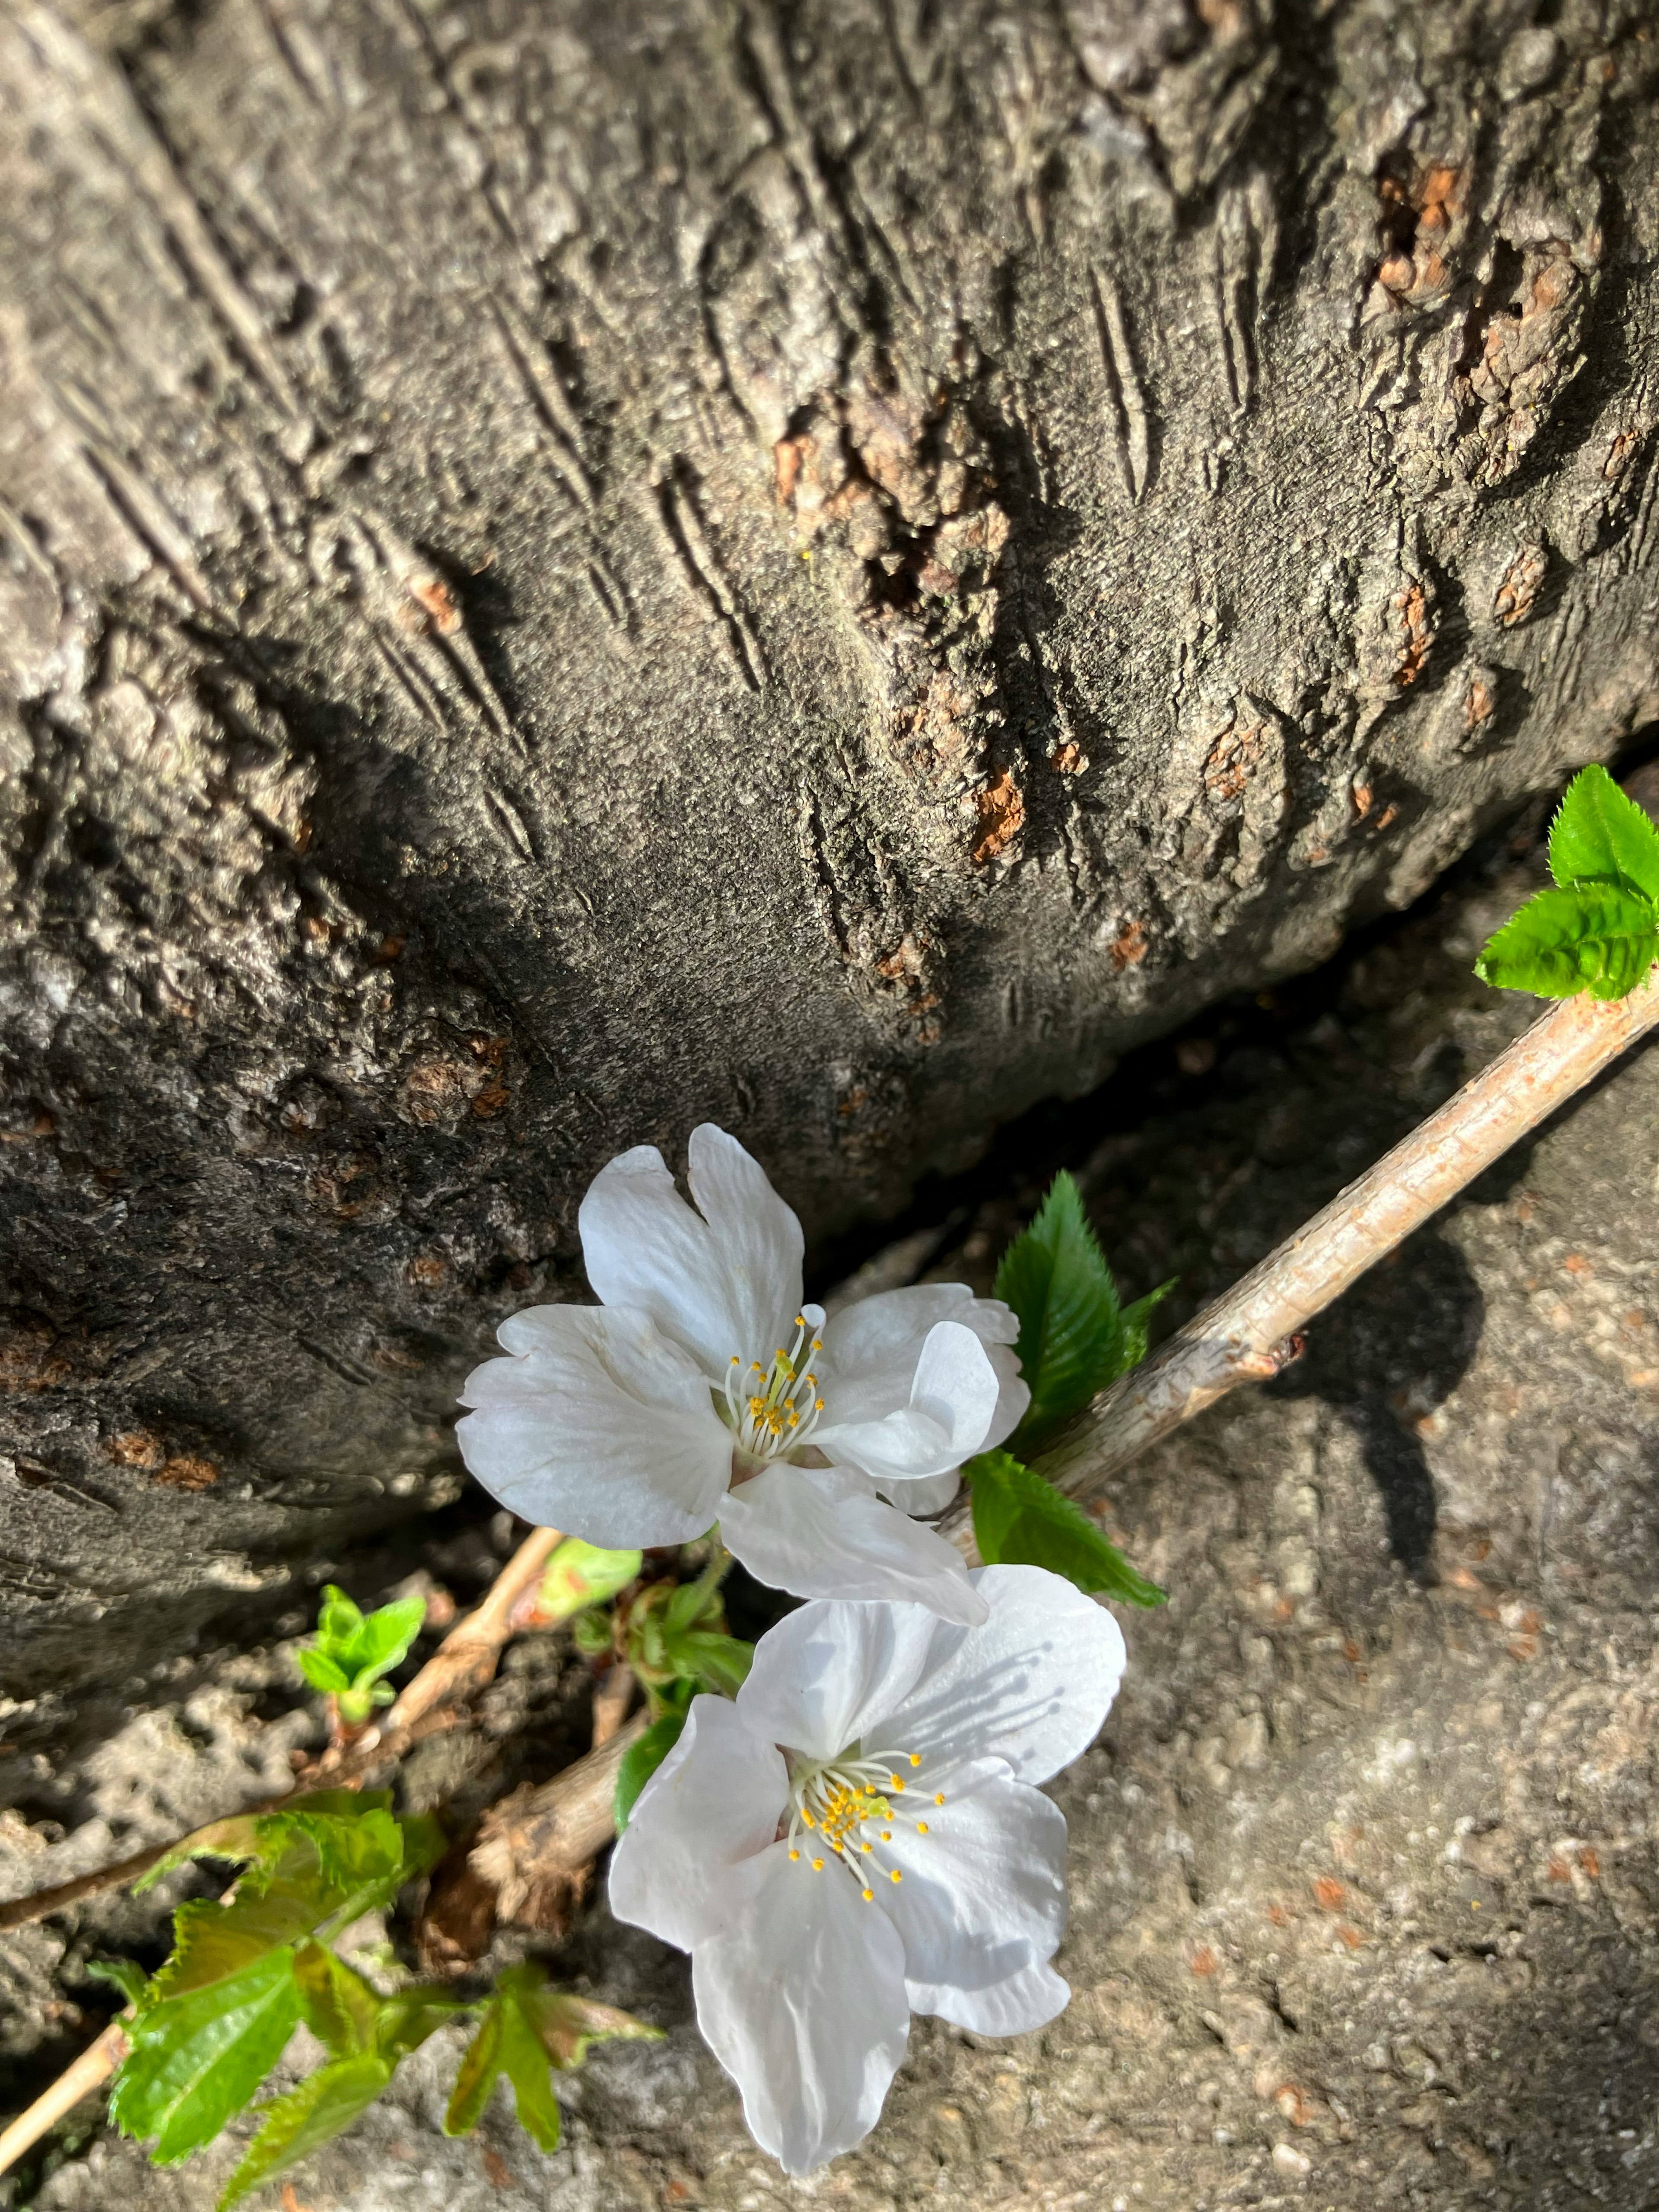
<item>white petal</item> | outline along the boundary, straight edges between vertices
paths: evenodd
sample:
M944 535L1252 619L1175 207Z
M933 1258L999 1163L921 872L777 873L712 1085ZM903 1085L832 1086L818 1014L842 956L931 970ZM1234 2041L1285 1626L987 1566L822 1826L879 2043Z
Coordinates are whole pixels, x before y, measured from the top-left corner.
M703 1694L693 1699L680 1741L639 1796L611 1860L608 1898L616 1917L647 1929L664 1941L687 1950L720 1933L748 1909L763 1871L761 1856L771 1844L789 1798L787 1770L775 1743L754 1731L731 1702Z
M806 1604L768 1631L759 1640L750 1673L737 1695L737 1709L757 1736L817 1758L830 1758L878 1728L915 1685L927 1658L937 1619L915 1605L823 1601Z
M804 1236L797 1215L774 1190L762 1168L736 1139L711 1123L693 1129L689 1142L688 1181L693 1198L708 1224L712 1245L726 1288L727 1303L742 1334L727 1349L768 1360L775 1348L793 1343L795 1317L801 1310Z
M1068 1984L1048 1964L1032 1963L999 1984L972 1991L908 1982L907 1993L914 2012L938 2014L972 2032L990 2035L1009 2035L1030 2032L1047 2024L1066 2008L1071 1995Z
M1060 1577L1030 1565L1001 1565L978 1570L972 1579L990 1609L983 1626L962 1630L943 1621L934 1631L927 1670L891 1723L907 1745L948 1765L992 1754L1004 1758L1023 1782L1041 1783L1082 1753L1096 1735L1115 1697L1127 1662L1121 1632L1109 1613Z
M874 1420L844 1420L833 1376L825 1382L826 1420L813 1439L828 1458L860 1468L878 1481L934 1476L957 1468L980 1448L1000 1401L1000 1386L996 1371L977 1334L960 1321L936 1322L924 1340L911 1377L907 1404Z
M687 1542L705 1531L716 1517L730 1476L732 1437L714 1412L707 1380L686 1352L661 1335L646 1315L626 1309L560 1306L530 1308L502 1324L499 1338L514 1356L487 1361L469 1376L460 1398L474 1410L458 1424L457 1437L466 1467L487 1490L522 1517L612 1548Z
M984 1759L950 1771L926 1757L910 1782L917 1803L942 1789L945 1802L923 1805L929 1832L916 1834L903 1813L891 1820L892 1844L878 1846L880 1856L897 1865L902 1881L879 1886L880 1899L904 1941L906 1978L921 1984L969 1991L988 1989L1054 1951L1065 1929L1066 1828L1058 1808L1036 1790L1014 1780L1000 1759ZM897 1756L912 1748L901 1709L887 1721L888 1737L868 1750L890 1749Z
M929 1331L940 1321L951 1320L971 1328L985 1346L1000 1385L997 1407L977 1449L993 1449L1012 1433L1030 1405L1030 1392L1012 1348L1018 1336L1018 1322L1003 1301L978 1299L963 1285L921 1285L882 1293L858 1302L836 1315L823 1329L827 1409L838 1424L876 1419L908 1404L916 1362Z
M955 1548L939 1535L849 1483L845 1469L805 1469L778 1462L729 1492L720 1507L721 1532L727 1547L758 1580L800 1595L905 1601L921 1605L946 1621L982 1621L987 1613Z
M732 1355L769 1362L777 1345L793 1340L793 1319L800 1310L802 1234L798 1221L740 1146L711 1125L703 1125L690 1137L690 1184L702 1213L682 1199L658 1150L640 1146L612 1160L591 1184L578 1214L585 1266L592 1289L605 1304L638 1307L697 1358L708 1376L723 1385Z
M890 1503L911 1516L930 1517L941 1512L953 1501L961 1486L960 1473L953 1469L939 1475L909 1480L892 1480L873 1486Z
M857 1887L837 1864L814 1874L805 1859L792 1863L781 1844L764 1855L765 1874L742 1921L694 1953L693 1984L699 2027L739 2089L750 2134L793 2174L806 2173L857 2143L876 2123L890 2082L904 2054L908 2027L901 1944L890 1920L861 1900Z

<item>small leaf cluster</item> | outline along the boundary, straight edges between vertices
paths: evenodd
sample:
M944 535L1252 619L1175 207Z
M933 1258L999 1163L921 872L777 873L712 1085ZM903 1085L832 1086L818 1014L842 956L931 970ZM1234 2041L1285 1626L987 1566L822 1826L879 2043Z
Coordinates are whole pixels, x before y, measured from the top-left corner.
M1146 1357L1150 1314L1174 1285L1168 1282L1130 1306L1123 1307L1072 1176L1058 1175L1030 1228L1004 1254L994 1287L1018 1320L1018 1354L1032 1396L1029 1410L1005 1449L980 1455L967 1462L975 1542L985 1563L1035 1565L1062 1576L1080 1588L1146 1607L1163 1602L1164 1593L1131 1567L1087 1515L1025 1463L1059 1426Z
M549 1990L538 1966L514 1968L484 2001L469 2003L441 1986L417 1982L384 1995L332 1948L334 1939L366 1912L389 1906L404 1883L430 1869L447 1846L443 1830L430 1816L393 1817L388 1792L319 1792L276 1814L232 1818L197 1832L150 1872L149 1881L190 1856L233 1860L243 1869L224 1902L191 1901L174 1913L173 1954L148 1983L125 1962L100 1969L128 1997L127 2055L112 2083L110 2116L126 2135L152 2139L155 2163L174 2165L209 2142L251 2103L302 2020L323 2044L327 2060L295 2087L258 2108L261 2125L219 2200L224 2212L349 2125L382 2093L403 2060L445 2023L465 2015L478 2020L445 2125L453 2134L475 2126L499 2072L507 2071L526 2130L546 2148L557 2142L558 2120L550 2070L577 2064L593 2037L654 2033L627 2015Z
M1618 787L1605 768L1595 764L1583 770L1571 783L1551 826L1547 854L1554 885L1534 896L1488 941L1475 965L1476 975L1495 988L1525 990L1538 996L1565 999L1587 991L1593 999L1614 1002L1640 986L1659 956L1659 827Z
M315 1638L296 1655L305 1679L313 1687L334 1697L342 1723L360 1729L375 1707L392 1704L394 1693L383 1678L403 1662L424 1622L426 1604L420 1595L396 1601L366 1615L340 1588L326 1585Z

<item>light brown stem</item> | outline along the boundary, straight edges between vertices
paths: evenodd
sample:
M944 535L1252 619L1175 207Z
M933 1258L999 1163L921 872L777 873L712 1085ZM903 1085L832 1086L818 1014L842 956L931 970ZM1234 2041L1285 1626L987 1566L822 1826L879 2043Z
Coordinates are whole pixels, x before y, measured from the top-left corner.
M0 2173L9 2169L85 2097L100 2087L119 2064L126 2051L126 2042L120 2021L112 2022L40 2096L0 2133Z
M625 1720L636 1686L633 1671L623 1661L614 1662L592 1694L592 1748L599 1750L613 1738Z
M459 1621L392 1706L349 1749L328 1754L295 1788L235 1808L240 1814L267 1814L311 1791L353 1783L376 1769L393 1763L416 1742L459 1723L446 1710L484 1686L494 1674L501 1650L531 1605L547 1559L563 1538L558 1530L534 1529L504 1566L479 1606ZM94 1894L136 1881L177 1846L179 1839L155 1845L88 1875L0 1906L0 1933L32 1923Z
M642 1710L603 1744L544 1784L514 1793L487 1814L468 1865L497 1891L496 1915L502 1922L521 1919L533 1925L550 1923L560 1908L561 1898L615 1833L614 1799L617 1778L624 1754L650 1723Z
M1417 1128L1234 1285L1187 1323L1154 1356L1107 1391L1042 1456L1042 1472L1066 1495L1086 1499L1156 1442L1243 1382L1269 1379L1295 1357L1297 1333L1519 1140L1574 1096L1659 1022L1659 980L1651 975L1640 990L1612 1005L1579 997L1559 1004ZM959 1506L941 1528L973 1562L978 1560L966 1514Z

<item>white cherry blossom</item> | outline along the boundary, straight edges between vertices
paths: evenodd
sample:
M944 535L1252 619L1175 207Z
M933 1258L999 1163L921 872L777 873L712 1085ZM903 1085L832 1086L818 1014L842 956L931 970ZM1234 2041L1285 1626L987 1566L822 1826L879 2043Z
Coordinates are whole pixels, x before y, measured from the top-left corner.
M935 2014L980 2033L1017 2033L1042 2026L1065 2008L1070 1990L1049 1964L1066 1923L1064 1816L1036 1787L1088 1747L1115 1698L1126 1658L1112 1615L1059 1577L1030 1566L994 1566L975 1575L988 1618L967 1628L909 1604L810 1603L763 1636L736 1702L696 1697L678 1743L638 1799L613 1858L609 1892L613 1911L692 1954L694 1992L701 2031L740 2089L750 2132L792 2173L805 2172L859 2142L873 2125L905 2048L911 2011Z
M524 1517L615 1548L672 1545L700 1536L718 1519L727 1548L763 1582L806 1596L916 1600L948 1619L976 1621L984 1613L955 1549L909 1516L937 1512L956 1492L962 1461L1004 1440L1030 1403L1012 1348L1018 1328L1008 1308L957 1285L926 1285L877 1294L826 1320L822 1308L802 1304L803 1236L798 1219L738 1142L706 1124L690 1135L688 1205L655 1147L640 1146L610 1162L590 1187L578 1216L586 1267L600 1306L542 1305L512 1316L497 1333L508 1358L489 1360L468 1377L458 1437L466 1466L488 1491Z

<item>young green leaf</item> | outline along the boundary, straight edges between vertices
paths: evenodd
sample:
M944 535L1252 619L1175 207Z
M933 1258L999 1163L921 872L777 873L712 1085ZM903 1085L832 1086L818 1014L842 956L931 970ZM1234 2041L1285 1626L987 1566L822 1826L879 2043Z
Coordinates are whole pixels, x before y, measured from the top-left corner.
M1565 889L1593 881L1620 885L1653 902L1659 902L1659 829L1641 807L1623 793L1605 768L1598 764L1583 769L1569 787L1551 826L1548 851L1551 871L1557 884Z
M1638 895L1613 884L1583 883L1571 888L1546 890L1529 900L1489 941L1474 966L1477 976L1495 988L1524 990L1542 997L1567 998L1588 989L1596 1000L1612 1001L1626 996L1641 982L1659 954L1659 910Z
M109 2106L112 2120L127 2136L157 2138L151 2156L158 2165L173 2165L212 2138L251 2099L284 2049L300 2015L300 1996L293 1972L293 1952L286 1947L265 1951L235 1973L149 2006L125 2027L130 2049L114 2080Z
M447 2135L466 2135L478 2124L499 2075L505 2072L513 2087L519 2121L544 2151L556 2148L560 2134L560 2112L551 2079L552 2071L571 2069L581 2064L592 2041L604 2039L658 2039L661 2033L615 2008L548 1986L544 1970L532 1960L501 1974L477 2033L464 2056L443 2125Z
M1060 1574L1084 1590L1149 1607L1164 1602L1165 1593L1133 1570L1076 1504L1004 1450L977 1455L963 1467L971 1484L971 1509L975 1542L985 1564L1028 1564Z
M90 1978L114 1987L132 2008L136 2008L143 2002L148 1989L148 1978L136 1962L123 1959L111 1960L88 1960L84 1969Z
M322 1650L306 1648L297 1651L297 1661L304 1678L312 1687L325 1693L337 1694L349 1691L351 1678L337 1659Z
M374 2043L380 2001L371 1985L327 1948L309 1938L295 1948L293 1971L303 2019L333 2057L345 2057L371 2048Z
M193 1858L215 1857L262 1865L274 1864L294 1838L296 1820L322 1816L353 1820L388 1810L392 1792L336 1790L313 1791L295 1800L292 1809L263 1815L235 1814L190 1832L133 1884L134 1894L142 1893L178 1866Z
M1176 1278L1171 1278L1121 1311L1120 1373L1128 1373L1144 1361L1147 1356L1150 1316L1175 1287Z
M1011 1306L1019 1322L1018 1352L1032 1402L1012 1443L1022 1449L1079 1410L1144 1353L1146 1316L1164 1290L1131 1309L1134 1326L1121 1310L1112 1276L1085 1214L1081 1196L1070 1174L1058 1174L1030 1228L1006 1253L997 1272L995 1294Z
M694 1680L705 1689L727 1698L733 1698L747 1676L753 1659L753 1645L728 1635L699 1629L665 1636L665 1650L669 1662L682 1676Z
M684 1726L684 1715L671 1711L654 1722L629 1747L621 1761L615 1786L614 1806L617 1830L623 1830L642 1790L677 1743Z
M351 1643L347 1663L351 1667L355 1680L360 1680L367 1671L383 1674L401 1662L420 1632L425 1620L426 1601L417 1595L392 1602L366 1616Z
M553 1552L544 1574L538 1597L538 1614L545 1620L562 1620L611 1599L639 1575L643 1559L640 1551L605 1550L569 1536Z
M234 2172L219 2202L218 2212L228 2212L259 2185L275 2178L343 2130L365 2112L391 2081L394 2063L377 2051L370 2050L334 2060L304 2079L296 2087L264 2108L264 2125Z

